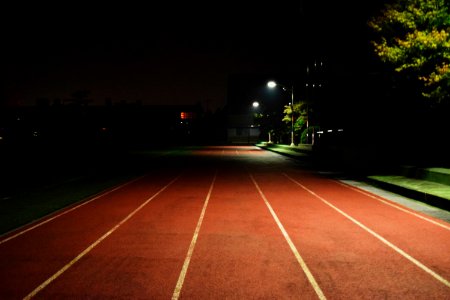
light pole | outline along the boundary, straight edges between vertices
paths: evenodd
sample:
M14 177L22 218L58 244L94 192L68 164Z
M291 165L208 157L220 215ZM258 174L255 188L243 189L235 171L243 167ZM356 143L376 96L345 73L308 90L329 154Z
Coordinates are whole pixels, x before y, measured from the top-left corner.
M290 146L292 147L295 146L294 139L294 91L293 84L290 89L291 97L291 121L291 142ZM285 91L289 91L289 89L284 86L279 84L274 81L269 81L266 85L270 88L274 88L278 85L279 86Z
M252 106L255 111L259 111L260 106L261 106L259 102L256 99L252 104ZM271 129L268 129L268 144L272 144L271 135ZM263 122L266 123L268 123L267 122L263 120L265 119L263 118L268 117L268 115L264 116L264 115L263 111L260 111L260 116L262 116ZM260 127L261 127L261 125L257 125Z

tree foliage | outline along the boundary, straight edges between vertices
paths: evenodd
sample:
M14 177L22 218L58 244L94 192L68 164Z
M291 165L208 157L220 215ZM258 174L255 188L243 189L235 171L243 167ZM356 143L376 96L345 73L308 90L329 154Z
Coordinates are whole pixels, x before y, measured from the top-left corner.
M396 0L391 4L387 4L378 16L373 17L368 23L369 27L373 29L377 37L372 43L376 54L384 62L392 64L396 71L416 80L422 83L422 95L438 102L450 99L450 0Z
M282 120L283 121L287 124L291 124L292 122L292 114L294 114L294 132L300 132L306 128L307 124L308 114L307 110L308 106L305 102L301 102L297 103L293 103L295 104L293 106L289 105L285 105L283 113L284 113L284 116Z

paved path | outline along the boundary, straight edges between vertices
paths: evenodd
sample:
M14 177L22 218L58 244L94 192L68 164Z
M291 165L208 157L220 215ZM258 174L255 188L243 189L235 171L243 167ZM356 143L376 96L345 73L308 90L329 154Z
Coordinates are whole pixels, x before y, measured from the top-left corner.
M207 147L189 150L159 158L147 175L110 190L101 195L0 238L0 299L179 299L450 299L450 224L344 182L337 181L303 169L292 159L254 147Z

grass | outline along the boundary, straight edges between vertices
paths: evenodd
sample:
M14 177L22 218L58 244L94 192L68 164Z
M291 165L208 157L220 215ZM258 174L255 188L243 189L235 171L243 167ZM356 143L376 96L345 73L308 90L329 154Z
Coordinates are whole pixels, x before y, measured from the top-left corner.
M91 197L114 186L118 185L142 174L148 166L148 161L142 158L143 154L139 155L126 152L97 152L93 151L75 152L66 151L59 154L35 151L21 151L17 152L1 153L0 165L4 166L0 170L0 181L2 185L0 192L0 235L32 222L63 208ZM146 154L147 158L152 155Z
M41 218L45 216L70 205L81 201L130 179L132 175L118 175L97 174L93 175L88 175L48 188L36 188L28 189L0 201L0 235L24 225Z
M424 180L420 180L401 176L368 176L368 178L387 183L392 184L413 190L415 190L423 193L440 197L446 199L450 200L450 186L448 185L433 182Z

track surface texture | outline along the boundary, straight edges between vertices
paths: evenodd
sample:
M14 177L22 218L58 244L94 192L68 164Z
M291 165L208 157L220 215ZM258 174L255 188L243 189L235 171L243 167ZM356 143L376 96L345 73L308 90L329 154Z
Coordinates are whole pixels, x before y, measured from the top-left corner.
M450 299L450 224L405 207L376 195L306 169L294 160L254 147L215 147L191 148L158 157L149 173L0 237L0 299L284 299Z

